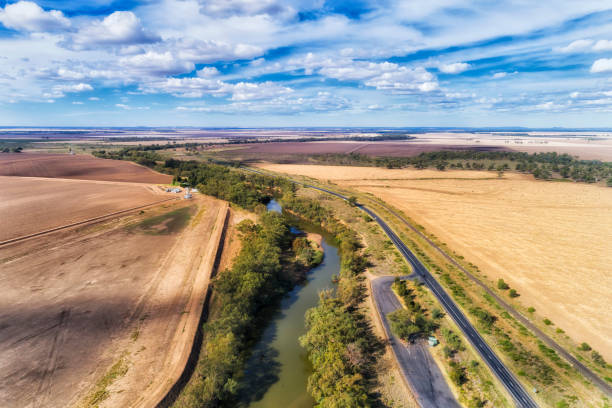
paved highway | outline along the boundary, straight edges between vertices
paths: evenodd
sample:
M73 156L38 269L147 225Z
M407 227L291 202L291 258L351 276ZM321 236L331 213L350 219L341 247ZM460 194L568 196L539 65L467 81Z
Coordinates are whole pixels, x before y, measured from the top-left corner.
M538 406L525 389L488 345L450 297L437 281L387 224L370 209L362 205L357 206L376 221L403 256L411 265L416 273L434 294L444 308L493 372L511 395L517 407L526 408L537 408ZM295 183L333 195L344 200L348 198L334 191L291 180ZM252 168L246 170L266 175L270 175Z

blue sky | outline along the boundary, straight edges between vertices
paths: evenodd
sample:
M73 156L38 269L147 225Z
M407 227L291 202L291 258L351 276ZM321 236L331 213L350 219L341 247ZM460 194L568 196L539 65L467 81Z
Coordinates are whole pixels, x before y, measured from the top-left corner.
M234 0L90 1L39 0L0 2L0 125L65 126L441 126L612 127L612 2L599 0L553 0L547 1L439 0L371 1Z

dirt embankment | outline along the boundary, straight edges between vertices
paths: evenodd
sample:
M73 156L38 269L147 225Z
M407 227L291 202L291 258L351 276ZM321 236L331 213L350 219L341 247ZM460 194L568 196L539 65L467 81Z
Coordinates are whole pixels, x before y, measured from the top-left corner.
M88 155L51 154L34 153L15 153L11 154L0 154L0 176L40 177L106 181L113 181L160 184L171 183L172 176L161 174L134 163L126 161L99 159Z
M123 406L130 406L147 408L156 406L180 378L191 354L193 341L196 334L205 302L213 268L226 220L228 209L228 203L207 198L200 205L194 219L182 234L158 269L159 280L155 287L150 287L151 298L139 313L141 325L137 328L139 335L129 346L127 353L132 356L130 369L125 376L113 384L110 397L104 405L108 407ZM157 319L148 319L155 314Z

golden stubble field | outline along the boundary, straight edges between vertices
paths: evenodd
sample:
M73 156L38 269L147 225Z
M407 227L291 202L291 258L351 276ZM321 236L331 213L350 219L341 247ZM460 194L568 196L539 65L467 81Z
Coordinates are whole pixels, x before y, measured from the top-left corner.
M312 177L371 193L403 211L469 261L477 265L493 281L502 278L520 293L519 299L523 305L535 307L538 314L548 318L577 342L586 341L609 361L612 357L612 329L608 315L612 307L612 189L585 184L537 181L530 176L510 173L499 179L493 172L417 170L412 169L392 170L380 168L266 164L261 166L269 170Z

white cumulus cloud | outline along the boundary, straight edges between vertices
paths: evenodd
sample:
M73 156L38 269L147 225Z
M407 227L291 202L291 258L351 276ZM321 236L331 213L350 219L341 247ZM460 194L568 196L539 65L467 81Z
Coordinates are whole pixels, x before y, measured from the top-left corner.
M75 49L89 49L103 45L125 45L151 43L159 41L159 37L150 33L144 29L138 17L132 11L116 11L103 19L94 21L81 28L77 33L72 36L70 40L66 45Z
M593 46L593 50L598 51L612 51L612 41L610 40L598 40Z
M610 59L602 58L595 61L592 65L590 70L592 73L596 73L607 72L612 71L612 59Z
M94 89L90 84L84 83L77 83L79 84L65 85L60 85L53 88L63 92L78 92L91 91Z
M119 62L122 66L145 74L156 75L172 75L194 71L195 66L192 62L183 60L174 56L171 52L167 51L163 53L159 53L152 51L128 57L121 58Z
M557 49L559 52L566 53L573 53L582 51L589 50L593 43L593 40L589 39L581 39L572 42L565 47L561 47Z
M448 74L459 74L471 68L470 64L462 62L454 62L456 63L444 64L440 64L438 67L441 72Z
M240 101L247 100L265 99L279 96L280 95L291 93L293 91L291 88L280 86L271 82L256 83L240 82L232 86L232 100Z
M71 24L69 20L65 17L61 11L55 10L46 11L33 2L27 1L21 1L11 4L7 4L4 9L0 9L0 21L5 27L19 31L40 32L56 31L68 28Z

